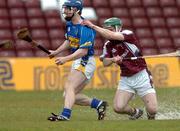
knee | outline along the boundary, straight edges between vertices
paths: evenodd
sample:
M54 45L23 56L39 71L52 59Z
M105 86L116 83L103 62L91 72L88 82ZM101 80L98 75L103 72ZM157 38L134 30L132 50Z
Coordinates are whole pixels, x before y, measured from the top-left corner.
M116 104L115 103L113 107L114 111L114 112L122 114L124 113L124 106Z
M73 87L73 85L71 83L67 82L66 82L64 86L64 91L66 92L74 90Z
M72 94L73 93L74 95L75 91L74 87L70 84L65 84L64 89L63 97L64 97L69 94Z

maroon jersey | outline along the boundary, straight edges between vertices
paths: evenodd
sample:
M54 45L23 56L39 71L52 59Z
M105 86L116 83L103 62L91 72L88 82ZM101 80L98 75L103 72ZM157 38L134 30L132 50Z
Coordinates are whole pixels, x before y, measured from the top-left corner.
M140 46L138 45L138 41L132 31L126 30L125 30L121 32L124 36L124 40L123 41L115 40L111 40L105 43L104 47L103 52L104 57L109 58L110 58L114 57L118 55L124 57L122 58L135 57L142 56L142 54L140 50ZM139 58L141 59L131 60L127 59L123 59L122 63L118 64L120 66L121 70L121 76L131 76L148 67L147 66L147 65L144 58Z

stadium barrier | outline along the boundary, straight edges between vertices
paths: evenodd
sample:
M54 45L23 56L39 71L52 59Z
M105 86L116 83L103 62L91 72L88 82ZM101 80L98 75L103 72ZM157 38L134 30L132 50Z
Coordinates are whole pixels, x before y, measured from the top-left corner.
M63 87L66 78L70 70L71 64L70 62L62 66L56 66L53 59L51 60L47 58L0 58L0 90L18 90L16 91L25 90L61 90ZM180 87L180 60L177 58L154 58L152 59L146 59L148 67L152 73L155 86L159 88L164 87L169 87L167 88L176 87ZM120 76L119 77L120 71L116 64L108 68L104 68L101 62L96 57L97 65L97 69L93 78L87 87L88 88L112 88L116 87Z

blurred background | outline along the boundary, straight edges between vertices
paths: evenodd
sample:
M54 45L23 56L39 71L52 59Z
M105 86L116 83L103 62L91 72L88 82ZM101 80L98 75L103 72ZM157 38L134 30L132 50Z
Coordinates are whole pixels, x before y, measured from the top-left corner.
M146 55L164 53L170 52L180 48L180 0L84 0L84 9L83 13L93 15L89 18L96 24L101 25L103 21L109 17L115 16L121 18L123 22L123 28L133 30L137 36L138 36L143 49L143 54ZM15 34L18 29L22 27L28 27L31 31L33 38L41 43L50 49L55 49L61 44L64 39L64 33L65 25L62 19L61 19L57 4L59 2L55 0L0 0L0 41L7 39L13 40L13 42L17 45L11 49L3 50L0 51L0 57L43 57L46 55L44 53L38 50L34 49L29 49L26 43L20 40L17 40ZM97 34L95 49L96 55L101 55L104 39ZM92 9L90 13L86 13L86 9Z

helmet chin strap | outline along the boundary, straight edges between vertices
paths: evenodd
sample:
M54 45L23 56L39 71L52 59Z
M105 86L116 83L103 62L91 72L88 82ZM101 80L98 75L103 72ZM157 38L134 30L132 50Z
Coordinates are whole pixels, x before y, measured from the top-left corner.
M77 10L74 14L76 15L77 14L81 11L79 10Z
M115 27L115 31L118 32L120 32L121 31L121 27L120 29L119 26L116 25Z

